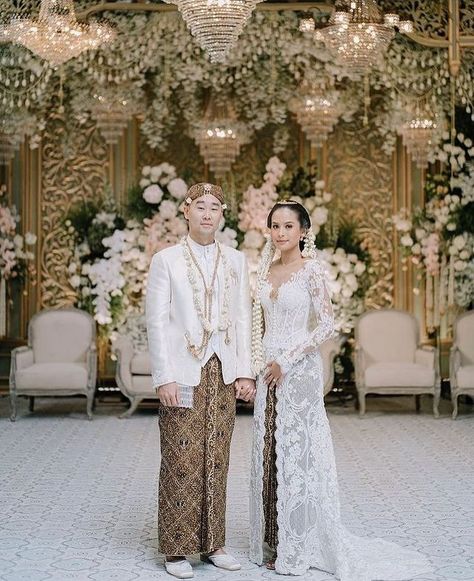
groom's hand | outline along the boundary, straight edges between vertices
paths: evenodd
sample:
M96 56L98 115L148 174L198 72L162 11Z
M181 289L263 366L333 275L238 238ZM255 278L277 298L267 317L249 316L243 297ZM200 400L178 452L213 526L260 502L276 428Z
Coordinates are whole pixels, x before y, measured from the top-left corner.
M235 383L236 399L241 399L247 402L252 401L255 397L256 388L255 387L255 381L251 379L245 378L238 378Z
M164 406L169 407L178 406L180 403L180 396L179 387L176 382L173 382L160 386L157 391L160 401Z

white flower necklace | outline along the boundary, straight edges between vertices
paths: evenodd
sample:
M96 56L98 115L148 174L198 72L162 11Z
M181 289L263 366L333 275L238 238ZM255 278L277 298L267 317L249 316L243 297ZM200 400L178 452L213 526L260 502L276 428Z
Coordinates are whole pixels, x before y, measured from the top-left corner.
M220 320L222 321L218 326L218 331L225 331L225 341L226 345L230 344L229 330L231 322L229 316L230 284L230 273L225 255L222 251L220 243L216 241L217 252L210 284L208 285L203 272L185 236L181 241L183 248L185 261L187 268L188 279L192 287L193 293L193 300L196 311L204 332L201 343L199 346L192 342L189 331L186 331L185 336L187 343L187 347L191 354L197 359L202 359L206 353L209 342L214 330L211 324L213 296L219 263L221 260L224 268L224 297L222 310ZM202 293L200 286L197 279L197 274L199 274L202 280L204 288L204 305L201 299Z

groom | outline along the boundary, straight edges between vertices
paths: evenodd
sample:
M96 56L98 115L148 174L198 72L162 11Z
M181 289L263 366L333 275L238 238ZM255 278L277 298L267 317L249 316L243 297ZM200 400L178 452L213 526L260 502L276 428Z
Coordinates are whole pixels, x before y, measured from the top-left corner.
M223 190L218 186L200 182L189 189L185 202L184 211L190 234L177 245L163 250L154 255L149 272L146 301L146 314L149 349L151 357L153 384L160 398L160 424L161 465L159 485L159 543L161 552L165 554L165 567L168 573L180 579L193 578L193 570L185 555L201 553L201 558L223 569L238 571L240 565L235 558L225 552L225 519L226 489L230 447L235 418L235 397L248 400L254 396L255 384L251 367L251 308L246 259L242 253L220 244L214 239L225 210Z

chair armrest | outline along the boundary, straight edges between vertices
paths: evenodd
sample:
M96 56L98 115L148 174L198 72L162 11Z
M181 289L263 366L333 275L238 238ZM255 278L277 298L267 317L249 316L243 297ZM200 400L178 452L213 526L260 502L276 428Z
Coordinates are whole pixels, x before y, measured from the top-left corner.
M12 365L15 364L15 370L23 369L30 366L34 364L34 358L33 349L28 346L23 346L12 349L11 356Z
M87 351L86 358L86 363L88 371L88 390L95 390L97 378L97 347L95 342L90 344L90 345Z
M113 342L112 349L117 358L116 375L116 381L119 388L125 393L131 390L132 384L131 364L134 354L134 349L132 340L128 337L124 335L121 335Z
M9 387L11 392L16 392L16 374L18 370L26 368L34 364L34 356L33 349L28 346L22 346L16 348L12 350L11 355L10 373L9 380Z
M455 344L453 344L450 350L449 366L450 380L451 387L452 389L457 387L457 375L458 371L461 366L461 353L458 346Z
M361 388L365 387L365 370L367 366L367 362L364 350L362 348L360 345L355 345L354 350L354 366L356 387Z
M431 368L435 367L437 350L431 346L424 346L416 349L415 354L415 363L423 365L427 367L431 367Z

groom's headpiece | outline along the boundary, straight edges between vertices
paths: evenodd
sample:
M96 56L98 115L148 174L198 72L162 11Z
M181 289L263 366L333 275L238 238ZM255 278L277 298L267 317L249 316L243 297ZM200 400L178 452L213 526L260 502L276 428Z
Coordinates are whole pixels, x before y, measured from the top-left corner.
M224 201L224 195L223 191L221 187L217 185L208 183L197 183L190 187L187 193L187 196L185 200L186 204L190 205L192 201L198 198L207 194L211 194L221 202L223 209L226 209L226 205Z

